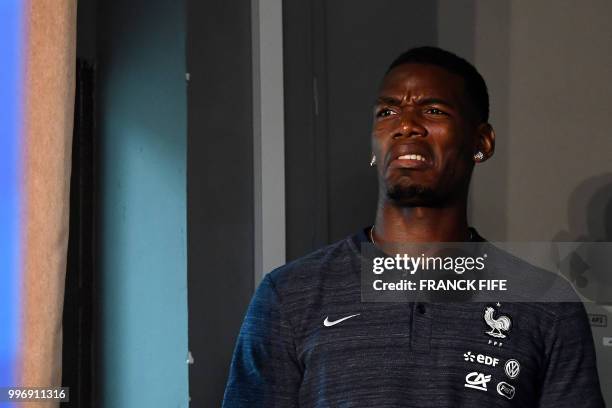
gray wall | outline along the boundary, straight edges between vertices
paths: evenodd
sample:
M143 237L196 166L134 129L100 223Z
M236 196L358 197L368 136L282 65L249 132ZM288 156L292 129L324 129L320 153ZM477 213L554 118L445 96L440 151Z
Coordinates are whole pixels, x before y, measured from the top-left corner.
M188 2L187 64L190 75L188 94L188 204L189 345L194 361L189 370L191 405L195 407L218 407L221 403L232 353L241 322L254 289L254 159L253 140L251 12L249 0L234 2L206 2L193 0Z
M608 23L612 13L612 3L605 1L574 2L570 1L545 1L533 2L518 0L506 2L439 0L439 45L464 55L476 65L488 82L491 98L491 121L497 132L497 152L489 162L477 167L473 180L472 211L473 222L487 238L495 240L526 241L562 239L574 240L582 236L592 239L611 239L610 214L605 214L605 203L590 203L596 194L596 201L605 201L603 190L610 190L612 167L612 140L607 124L612 108L609 98L612 93L612 82L607 80L612 68L612 26ZM474 28L465 31L465 21L474 22ZM464 13L461 19L455 19L459 7ZM596 209L601 212L595 216L588 211ZM594 222L593 218L599 218L602 222Z

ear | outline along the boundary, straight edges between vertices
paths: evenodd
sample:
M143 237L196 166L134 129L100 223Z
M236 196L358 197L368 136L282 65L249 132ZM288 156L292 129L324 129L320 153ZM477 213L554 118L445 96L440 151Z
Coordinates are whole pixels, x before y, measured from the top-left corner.
M488 123L483 123L478 126L477 134L476 151L473 153L482 152L483 156L481 159L475 160L478 162L483 162L487 160L494 154L495 146L495 132L492 126Z

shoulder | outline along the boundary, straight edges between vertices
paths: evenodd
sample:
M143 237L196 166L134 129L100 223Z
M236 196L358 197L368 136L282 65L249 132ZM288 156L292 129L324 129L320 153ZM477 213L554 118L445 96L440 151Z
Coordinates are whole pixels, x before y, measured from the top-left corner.
M522 299L518 299L523 306L532 312L555 321L569 318L586 317L585 310L580 298L571 283L561 274L538 267L495 246L491 245L488 249L492 263L496 275L503 275L508 278L511 283L520 287Z
M266 275L260 287L266 287L258 290L256 295L274 299L281 311L287 314L287 318L296 321L302 320L310 313L314 313L322 307L338 293L350 293L356 299L360 299L360 254L353 236L351 236L315 251L277 268Z
M317 279L323 275L344 273L351 266L355 263L358 251L350 236L344 239L326 246L275 269L267 274L267 278L271 280L275 286L282 288L303 279Z

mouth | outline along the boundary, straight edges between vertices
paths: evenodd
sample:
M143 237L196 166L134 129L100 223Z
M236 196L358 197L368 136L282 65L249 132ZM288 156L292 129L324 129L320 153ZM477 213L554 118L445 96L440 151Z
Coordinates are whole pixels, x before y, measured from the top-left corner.
M425 162L427 162L427 159L423 156L419 154L407 154L405 155L400 156L395 160L415 160Z
M389 164L389 168L399 168L419 170L423 170L431 167L433 163L431 154L425 146L416 145L399 145L391 154L391 160Z

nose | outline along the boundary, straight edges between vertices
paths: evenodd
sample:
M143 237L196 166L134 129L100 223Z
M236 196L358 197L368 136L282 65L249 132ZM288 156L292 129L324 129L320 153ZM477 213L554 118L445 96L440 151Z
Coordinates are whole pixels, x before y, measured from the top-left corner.
M408 137L419 136L423 137L427 135L427 131L425 127L423 127L414 112L407 111L409 112L403 112L402 111L398 126L393 135L393 138Z

